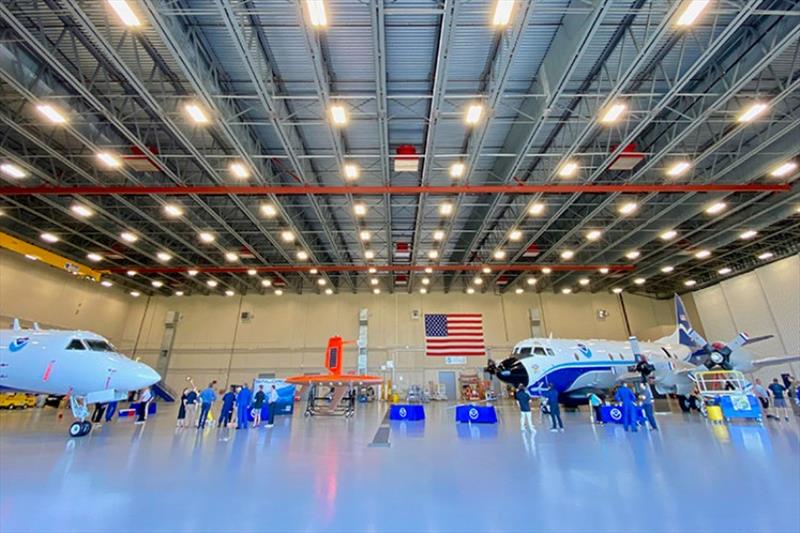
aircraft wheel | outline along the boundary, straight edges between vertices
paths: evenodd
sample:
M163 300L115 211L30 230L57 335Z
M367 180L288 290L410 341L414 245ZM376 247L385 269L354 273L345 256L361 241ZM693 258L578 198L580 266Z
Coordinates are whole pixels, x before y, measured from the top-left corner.
M680 408L682 412L686 413L690 412L691 408L691 404L689 398L685 396L678 396L678 401Z
M81 422L76 421L71 424L69 428L69 435L72 437L78 437L84 435L83 431L83 427Z
M86 435L91 432L92 426L91 422L85 421L81 423L81 435Z

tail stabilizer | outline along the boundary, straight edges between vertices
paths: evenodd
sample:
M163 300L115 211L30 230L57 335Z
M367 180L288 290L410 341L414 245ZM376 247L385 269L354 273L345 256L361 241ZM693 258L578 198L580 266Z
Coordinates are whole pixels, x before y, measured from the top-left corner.
M707 345L707 341L693 328L688 316L685 306L680 296L676 294L674 297L674 304L676 328L674 332L669 336L660 339L656 342L684 345L692 350L703 347Z

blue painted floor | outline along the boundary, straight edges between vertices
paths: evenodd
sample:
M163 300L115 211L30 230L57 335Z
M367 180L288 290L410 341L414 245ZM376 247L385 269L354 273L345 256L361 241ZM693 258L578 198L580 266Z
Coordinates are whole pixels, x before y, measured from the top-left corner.
M123 419L104 426L83 439L66 438L67 418L58 420L53 409L0 413L0 532L37 531L500 531L800 532L800 440L796 416L791 422L767 422L765 428L748 424L714 427L698 416L660 415L661 431L625 434L620 426L591 426L585 413L566 413L564 433L551 433L539 422L536 433L519 432L517 411L509 404L499 408L500 422L497 426L458 426L452 421L453 411L442 404L428 404L426 422L392 424L390 447L368 447L386 411L375 404L360 408L353 420L322 418L279 418L273 430L174 430L174 408L168 407L141 427Z

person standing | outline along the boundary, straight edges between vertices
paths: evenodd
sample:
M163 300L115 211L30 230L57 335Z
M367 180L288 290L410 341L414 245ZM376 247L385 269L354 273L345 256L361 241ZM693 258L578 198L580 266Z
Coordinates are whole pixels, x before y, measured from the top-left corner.
M194 386L188 390L186 397L186 405L187 417L186 426L192 427L196 425L197 421L198 393Z
M520 430L524 432L526 423L529 430L533 431L534 430L532 422L530 406L530 396L523 385L519 384L515 393L515 398L518 403L520 411Z
M650 377L647 384L641 384L641 391L640 396L642 399L642 407L647 421L650 425L652 430L657 431L658 427L654 415L653 396L651 387L652 387L654 381L652 377Z
M261 413L265 403L266 399L266 395L263 390L263 385L259 385L259 390L255 393L254 397L253 406L253 418L254 416L253 428L258 427L261 422Z
M109 401L107 408L106 407L105 419L107 423L111 421L112 420L117 408L117 401L111 401L110 403Z
M213 402L216 400L216 395L213 389L213 384L209 384L200 394L201 406L199 423L198 424L198 428L204 428L210 410Z
M601 413L602 401L595 393L591 393L589 399L589 404L592 410L593 415L592 416L593 420L591 421L595 424L603 424Z
M618 389L615 396L615 400L622 403L623 426L626 432L631 428L633 432L637 432L636 409L636 397L627 384L623 384Z
M106 403L95 403L95 407L93 412L91 421L94 423L101 423L104 413L106 409Z
M252 397L252 393L245 383L241 389L240 389L236 399L237 407L237 429L246 429L248 426L248 412Z
M150 402L152 399L152 394L149 387L142 390L139 396L139 401L136 409L137 417L136 424L141 424L145 422L147 418L147 413L149 406Z
M271 388L269 395L268 404L269 410L267 427L270 428L274 426L274 419L278 405L279 396L277 392L276 386L272 383Z
M186 403L188 392L188 388L185 388L182 393L180 398L180 402L179 409L177 417L177 427L185 427L186 409Z
M782 412L786 421L789 422L788 410L785 397L786 387L780 383L778 379L774 378L772 383L768 387L773 399L773 404L776 417L776 420L780 420L780 413Z
M756 379L754 384L753 389L754 394L760 402L762 406L764 413L769 417L769 407L770 403L769 398L769 394L767 390L763 385L760 379Z
M231 421L236 394L235 393L235 386L232 385L229 391L224 394L222 400L222 406L218 423L218 427L227 427Z
M559 394L557 390L552 383L551 383L544 393L547 400L548 408L552 426L550 431L564 431L563 422L560 415Z

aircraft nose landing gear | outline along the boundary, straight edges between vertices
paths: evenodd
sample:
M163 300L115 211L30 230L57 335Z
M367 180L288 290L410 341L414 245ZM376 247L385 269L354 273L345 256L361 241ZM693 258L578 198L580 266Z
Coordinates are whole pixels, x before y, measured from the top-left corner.
M85 398L70 396L70 406L74 416L78 419L69 426L69 435L72 437L79 437L87 435L92 430L92 423L86 420L89 414Z

